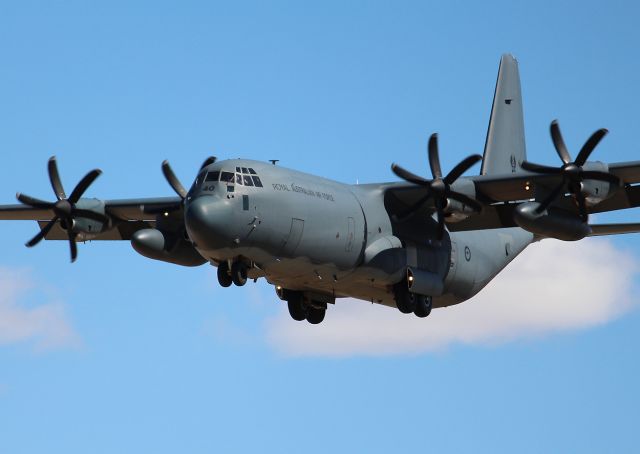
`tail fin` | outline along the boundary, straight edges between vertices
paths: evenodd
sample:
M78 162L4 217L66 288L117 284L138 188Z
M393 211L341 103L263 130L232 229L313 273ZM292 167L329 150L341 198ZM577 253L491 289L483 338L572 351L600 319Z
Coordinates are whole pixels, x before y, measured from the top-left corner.
M504 54L501 58L491 114L484 151L481 174L496 174L515 173L521 171L520 163L527 158L525 145L523 111L520 81L517 61L512 55Z

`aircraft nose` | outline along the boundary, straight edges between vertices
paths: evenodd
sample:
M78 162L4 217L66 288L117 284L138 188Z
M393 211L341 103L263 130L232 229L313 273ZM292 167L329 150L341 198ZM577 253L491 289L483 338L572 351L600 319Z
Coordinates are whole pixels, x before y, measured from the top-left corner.
M225 222L224 207L212 197L206 196L196 198L187 203L185 210L185 225L188 235L195 244L197 248L204 249L215 249L221 247L225 237L224 226Z

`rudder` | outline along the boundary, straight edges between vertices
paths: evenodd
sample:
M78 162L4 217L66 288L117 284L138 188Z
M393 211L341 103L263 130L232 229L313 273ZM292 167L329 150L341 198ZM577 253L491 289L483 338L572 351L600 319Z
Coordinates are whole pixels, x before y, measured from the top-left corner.
M520 80L517 60L512 55L504 54L501 58L485 146L481 170L481 174L504 174L521 172L520 165L526 158L523 111Z

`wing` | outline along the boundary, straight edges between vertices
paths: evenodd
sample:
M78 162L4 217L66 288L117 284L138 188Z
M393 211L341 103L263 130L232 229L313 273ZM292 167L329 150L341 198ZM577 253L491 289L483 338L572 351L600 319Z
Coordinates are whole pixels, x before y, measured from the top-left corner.
M455 222L451 219L447 219L447 228L451 231L460 231L515 227L513 212L518 202L536 199L536 194L546 194L560 183L561 179L556 175L543 175L526 172L512 174L492 175L481 175L460 179L472 181L475 188L475 198L483 204L482 212L470 216L463 220ZM640 185L633 185L640 183L640 161L616 163L608 165L609 172L621 180L621 186L612 196L589 208L589 213L601 213L640 206ZM410 183L401 182L382 185L385 196L385 206L392 218L401 219L406 216L409 210L422 200L423 201L416 213L419 217L430 216L435 209L426 189ZM573 198L569 195L563 195L553 205L573 211L575 204Z
M96 199L90 199L98 204L111 221L110 227L102 232L92 235L92 240L129 240L133 234L138 230L155 226L157 216L164 214L182 217L182 205L180 197L166 197L164 198L147 198L112 200L100 201ZM17 203L16 205L0 205L0 220L30 220L37 221L41 229L55 216L52 210L31 208ZM44 237L48 240L67 240L68 236L58 221Z

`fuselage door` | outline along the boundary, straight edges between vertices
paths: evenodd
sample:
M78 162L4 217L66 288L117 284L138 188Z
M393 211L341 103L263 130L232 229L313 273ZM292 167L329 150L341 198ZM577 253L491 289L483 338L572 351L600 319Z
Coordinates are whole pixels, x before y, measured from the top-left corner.
M303 234L304 228L304 220L296 218L292 218L290 231L285 243L284 243L281 254L285 256L292 256L295 252L301 240Z

